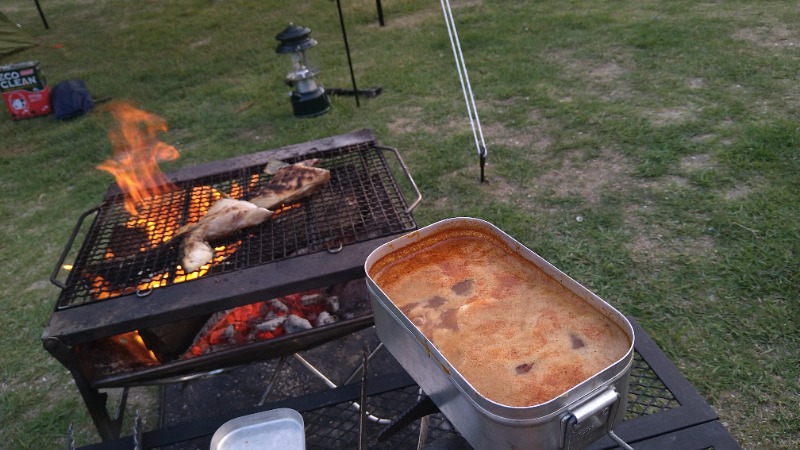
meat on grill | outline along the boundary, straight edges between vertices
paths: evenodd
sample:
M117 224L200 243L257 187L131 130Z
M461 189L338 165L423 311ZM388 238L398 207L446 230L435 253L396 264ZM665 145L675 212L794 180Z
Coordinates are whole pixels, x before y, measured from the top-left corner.
M205 215L198 222L183 227L177 231L176 235L188 234L183 240L182 253L182 267L186 273L194 272L202 266L212 260L214 255L214 250L208 242L242 229L260 224L272 216L273 212L265 208L259 207L247 201L228 198L222 198L213 204Z
M261 224L274 214L270 209L285 203L293 202L318 192L330 179L330 170L314 167L319 160L311 159L289 165L279 162L271 162L264 171L269 172L275 170L272 178L249 201L226 198L220 199L209 208L208 213L197 222L183 227L176 232L176 237L185 234L182 249L182 267L186 273L193 272L213 259L214 250L208 242L245 228Z
M329 169L315 167L319 160L315 159L310 159L293 164L283 166L277 169L271 179L257 192L250 198L250 202L262 208L272 209L282 204L296 201L316 193L328 183L331 177ZM269 172L274 166L271 162L267 167L265 171Z

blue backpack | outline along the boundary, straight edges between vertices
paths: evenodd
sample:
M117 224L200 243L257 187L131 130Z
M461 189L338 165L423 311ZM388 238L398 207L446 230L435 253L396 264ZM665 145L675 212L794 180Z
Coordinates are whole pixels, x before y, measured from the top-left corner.
M67 80L59 83L52 88L50 94L51 105L55 117L62 120L70 119L81 115L93 109L95 104L85 84L82 80Z

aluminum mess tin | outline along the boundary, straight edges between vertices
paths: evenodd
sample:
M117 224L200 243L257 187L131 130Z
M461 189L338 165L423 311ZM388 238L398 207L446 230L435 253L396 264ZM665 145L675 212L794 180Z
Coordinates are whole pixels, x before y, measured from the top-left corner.
M288 408L278 408L271 410L265 411L232 419L219 427L212 437L210 445L210 450L305 450L305 434L303 417L299 412Z
M618 311L599 297L493 225L480 219L462 217L442 220L384 244L371 253L365 263L375 325L378 336L385 346L468 442L476 449L583 449L607 433L622 420L626 409L634 346L634 331L629 321ZM598 373L549 401L532 406L514 407L495 402L480 394L450 363L437 348L390 299L370 275L370 270L378 260L398 250L440 232L459 228L477 229L499 239L530 262L618 325L629 338L630 346L625 355Z

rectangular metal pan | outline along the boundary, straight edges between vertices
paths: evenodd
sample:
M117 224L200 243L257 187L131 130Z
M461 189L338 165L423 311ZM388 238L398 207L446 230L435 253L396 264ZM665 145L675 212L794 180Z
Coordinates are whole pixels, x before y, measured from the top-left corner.
M615 424L622 420L627 403L628 379L633 358L634 334L631 324L621 313L599 297L493 225L483 220L471 218L452 218L435 223L384 244L372 252L365 262L365 267L377 334L388 349L471 445L476 448L507 449L531 448L544 449L582 449L610 431ZM630 340L630 346L624 356L593 376L548 402L524 407L513 407L495 402L481 395L451 364L436 347L391 300L370 275L373 265L382 258L406 246L411 245L437 233L460 227L474 228L497 238L570 291L618 325Z

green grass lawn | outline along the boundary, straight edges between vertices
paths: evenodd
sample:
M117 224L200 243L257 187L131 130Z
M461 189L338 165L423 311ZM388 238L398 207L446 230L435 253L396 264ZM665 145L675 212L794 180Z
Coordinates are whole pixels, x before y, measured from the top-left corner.
M0 58L0 64L39 60L52 86L66 79L83 79L96 99L124 100L165 119L170 128L161 138L179 149L181 158L161 165L165 171L370 127L382 144L399 148L425 198L414 214L420 226L451 216L472 216L490 220L640 323L718 413L734 437L747 449L796 449L800 444L800 327L800 226L800 11L794 1L587 1L451 0L489 152L485 183L479 183L478 160L439 3L419 0L383 1L386 27L379 27L374 0L342 1L356 77L360 88L384 87L376 99L333 97L332 111L315 119L293 118L284 81L289 58L275 54L276 36L290 21L310 27L320 44L310 51L321 71L319 79L327 87L351 87L335 2L255 0L41 1L51 28L44 30L33 1L5 0L0 9L37 40L39 46ZM0 233L2 309L0 320L0 449L65 448L68 425L73 424L78 446L99 440L69 373L41 347L41 334L59 293L48 279L80 214L100 202L112 178L94 167L110 156L110 118L101 105L94 112L66 123L50 116L14 122L0 109ZM151 390L140 390L132 401L153 428L158 411Z

